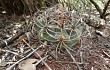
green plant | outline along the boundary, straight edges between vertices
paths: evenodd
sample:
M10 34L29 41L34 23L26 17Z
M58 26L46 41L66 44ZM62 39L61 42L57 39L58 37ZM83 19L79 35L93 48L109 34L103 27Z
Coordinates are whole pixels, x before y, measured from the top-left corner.
M84 12L86 8L91 6L90 1L88 0L59 0L59 1L64 7L68 7L69 10L75 10L80 14L82 14Z
M80 24L81 24L80 21L80 19L74 17L70 11L66 11L64 8L64 10L56 9L58 10L53 9L56 11L52 11L52 10L45 13L47 14L41 14L37 17L35 25L36 32L37 30L38 38L42 41L47 41L48 43L52 43L57 44L62 47L64 47L64 43L65 44L70 47L75 45L76 44L77 44L80 39L80 37L82 33L82 28Z

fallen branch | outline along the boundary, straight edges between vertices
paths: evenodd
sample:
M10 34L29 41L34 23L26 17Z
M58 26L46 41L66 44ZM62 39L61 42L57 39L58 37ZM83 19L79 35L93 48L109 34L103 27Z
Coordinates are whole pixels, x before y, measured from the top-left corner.
M99 13L101 15L103 12L100 8L98 4L93 0L90 0L90 1L95 7Z
M99 13L100 15L101 20L102 19L106 19L106 16L109 14L107 13L106 12L110 3L110 0L108 0L108 1L105 5L103 11L99 6L94 0L90 0L90 1L95 7Z
M104 10L103 8L103 12L100 16L100 18L104 19L106 16L105 17L106 13L106 12L110 3L110 0L108 0L108 1L105 5Z
M11 44L21 36L26 33L22 31L20 32L10 39L5 41L0 42L0 48L2 48L6 47L6 46Z

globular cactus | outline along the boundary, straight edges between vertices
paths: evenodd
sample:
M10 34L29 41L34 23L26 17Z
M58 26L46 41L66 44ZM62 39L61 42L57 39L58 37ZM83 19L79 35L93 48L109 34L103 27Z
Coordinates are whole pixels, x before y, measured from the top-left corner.
M57 12L56 14L56 12L52 12L52 15L51 12L46 13L45 15L41 15L41 13L37 18L35 24L35 28L37 32L38 36L38 38L42 41L47 41L49 43L57 44L61 46L62 47L64 47L66 45L70 47L75 45L76 44L77 44L80 39L80 37L82 33L82 28L80 24L80 22L74 22L74 20L74 19L76 19L68 14L72 14L64 11L61 11L61 13ZM75 20L76 21L78 21L78 19Z

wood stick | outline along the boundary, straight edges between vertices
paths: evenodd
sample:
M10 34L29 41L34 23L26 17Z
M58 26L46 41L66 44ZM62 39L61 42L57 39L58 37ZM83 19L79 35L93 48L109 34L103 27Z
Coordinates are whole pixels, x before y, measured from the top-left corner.
M6 46L11 44L21 36L26 33L22 31L20 32L14 36L10 39L5 41L1 41L0 44L0 48L2 48L6 47Z

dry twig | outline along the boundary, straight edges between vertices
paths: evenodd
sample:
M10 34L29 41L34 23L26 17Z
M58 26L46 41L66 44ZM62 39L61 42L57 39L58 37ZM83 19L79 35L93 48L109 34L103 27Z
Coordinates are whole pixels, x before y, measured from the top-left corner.
M45 61L43 61L42 57L38 54L40 53L35 52L35 54L39 55L38 56L42 61L49 70L52 70ZM36 49L34 49L24 40L23 40L28 46L29 47L34 51Z
M23 56L18 54L18 53L8 50L0 49L0 51L7 52L11 53L20 57L24 57Z
M40 46L34 50L29 54L15 63L5 70L10 70L17 64L23 60L29 57L30 56L40 48L42 47L42 45Z
M68 53L71 57L73 59L74 63L76 63L77 66L79 70L82 70L79 65L76 61L74 57L73 58L73 54L72 56L71 54L67 47L69 47L64 43L63 43L65 46L65 48Z

